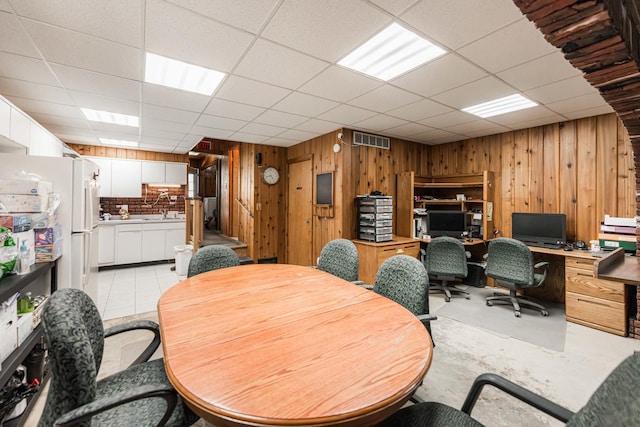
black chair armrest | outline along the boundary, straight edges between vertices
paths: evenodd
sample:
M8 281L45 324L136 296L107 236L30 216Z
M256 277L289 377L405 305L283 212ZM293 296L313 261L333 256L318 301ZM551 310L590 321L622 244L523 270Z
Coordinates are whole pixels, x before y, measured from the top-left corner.
M149 320L138 320L117 325L107 329L104 332L104 337L106 338L125 332L137 330L148 330L154 333L153 339L136 360L132 361L131 366L148 361L158 348L161 342L159 326L157 323Z
M64 427L72 426L93 416L118 406L141 399L152 398L161 398L166 401L167 407L162 419L158 422L157 426L164 426L171 416L177 404L177 395L174 389L168 384L150 384L133 388L114 395L99 399L74 409L66 413L55 421L55 426Z
M485 385L491 385L545 413L565 423L575 414L573 412L555 403L496 374L485 373L476 378L466 398L461 410L470 415L473 408L479 396L481 391Z
M534 269L543 268L541 267L548 268L550 264L550 263L545 261L541 262L539 262L534 265Z
M436 315L428 314L423 314L417 316L418 319L423 322L428 321L432 321L437 320L437 316Z

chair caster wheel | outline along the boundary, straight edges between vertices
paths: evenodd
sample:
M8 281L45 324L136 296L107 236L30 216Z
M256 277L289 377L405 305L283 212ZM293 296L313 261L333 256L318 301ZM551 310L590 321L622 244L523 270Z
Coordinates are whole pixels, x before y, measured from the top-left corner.
M486 305L491 307L492 305L493 307L493 303L490 301L486 301Z
M549 316L549 312L545 310L541 311L542 316Z
M446 297L444 298L445 302L450 302L450 298L448 297Z
M466 298L468 300L470 300L470 295L466 295L465 299Z
M515 317L519 318L521 317L521 313L518 311L515 312Z

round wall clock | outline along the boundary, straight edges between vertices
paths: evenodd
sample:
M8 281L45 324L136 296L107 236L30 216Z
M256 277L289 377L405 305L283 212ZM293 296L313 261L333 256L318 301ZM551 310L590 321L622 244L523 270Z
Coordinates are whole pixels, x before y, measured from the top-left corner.
M267 167L263 170L262 177L265 182L266 183L270 185L276 184L279 180L280 176L278 170L274 167L268 166L270 167Z

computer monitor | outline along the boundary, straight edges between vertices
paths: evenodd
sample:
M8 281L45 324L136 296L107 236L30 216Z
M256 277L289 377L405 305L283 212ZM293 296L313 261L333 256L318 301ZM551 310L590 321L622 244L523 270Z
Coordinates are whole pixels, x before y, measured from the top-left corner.
M462 211L430 210L427 213L427 231L431 237L446 236L457 237L461 237L466 230L466 212Z
M566 241L566 214L538 213L520 213L514 212L512 215L512 237L525 243L532 246L538 246L559 247L564 245Z

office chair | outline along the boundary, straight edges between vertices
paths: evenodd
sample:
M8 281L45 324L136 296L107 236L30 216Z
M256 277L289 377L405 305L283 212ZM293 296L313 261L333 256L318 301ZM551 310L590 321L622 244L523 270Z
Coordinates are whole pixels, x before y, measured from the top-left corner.
M317 268L348 281L358 284L363 284L358 280L359 268L359 260L357 248L353 242L347 239L339 238L328 242L322 249L318 260L318 264Z
M435 315L429 314L429 279L423 264L418 259L405 255L395 255L384 261L379 268L376 277L374 287L370 287L373 291L398 303L417 316L431 335L430 321L438 319Z
M511 238L497 238L490 241L488 248L486 272L486 276L494 278L497 284L510 290L509 295L495 292L493 297L486 297L487 306L493 306L494 302L504 302L512 304L516 317L521 317L520 306L536 309L544 316L550 315L545 307L522 296L516 296L519 290L540 286L544 281L548 272L549 262L541 262L534 265L532 253L525 243ZM542 273L536 273L535 269L542 269Z
M37 426L46 427L54 425L76 425L107 426L120 425L137 426L148 425L187 426L196 422L198 417L187 408L168 380L162 359L148 361L160 344L159 326L153 321L143 320L126 323L104 330L98 310L89 296L79 289L66 288L58 290L51 295L42 312L42 322L47 345L52 378L43 413ZM124 332L141 329L152 331L154 336L152 341L128 368L100 380L97 376L102 360L105 338Z
M198 274L209 271L223 268L236 266L240 265L239 257L237 255L231 248L223 245L212 245L208 246L202 247L191 257L188 268L187 277L191 277Z
M476 426L483 426L471 417L471 412L484 386L491 385L570 426L624 426L637 425L640 415L640 406L637 401L637 385L640 380L640 353L637 352L628 357L615 368L592 395L585 405L575 413L500 376L486 373L477 377L468 394L461 410L437 402L424 402L401 409L381 423L378 427Z
M463 290L456 287L454 283L458 282L467 277L468 272L467 263L467 254L462 242L456 238L445 236L432 238L427 247L426 252L425 265L431 281L430 290L441 291L445 294L445 301L450 302L452 292L464 295L466 299L470 299L469 292ZM434 279L441 283L433 283Z

